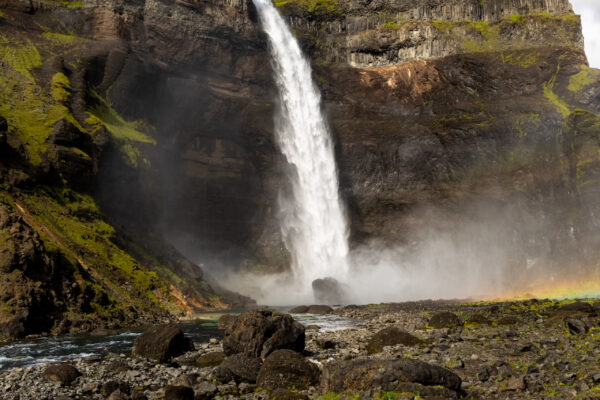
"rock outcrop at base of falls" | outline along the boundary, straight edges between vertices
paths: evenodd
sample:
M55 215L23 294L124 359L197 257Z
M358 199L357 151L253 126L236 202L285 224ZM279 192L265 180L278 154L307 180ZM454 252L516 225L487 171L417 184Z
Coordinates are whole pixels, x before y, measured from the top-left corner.
M82 279L62 277L83 292L106 293L110 302L97 310L108 322L119 312L136 321L161 309L165 316L244 303L244 298L210 287L200 269L182 257L170 244L203 267L217 273L224 270L281 271L291 263L278 227L277 195L286 188L285 164L274 143L273 122L275 89L265 40L251 2L244 0L102 0L0 0L0 116L8 121L0 133L1 203L40 237L36 252L61 256ZM498 231L481 242L507 249L507 265L533 272L542 264L549 272L567 263L575 280L597 262L598 211L600 72L587 66L579 20L566 0L472 0L434 1L291 0L277 3L310 58L337 147L342 194L348 205L354 245L376 238L414 246L434 231L455 233L458 226L482 238L472 221L484 221ZM82 305L73 307L66 296L48 300L58 307L51 326L86 314ZM3 323L18 314L17 294L0 298ZM35 279L30 283L39 290L45 286ZM2 271L1 279L13 279L11 273ZM2 227L1 236L10 237L9 229Z

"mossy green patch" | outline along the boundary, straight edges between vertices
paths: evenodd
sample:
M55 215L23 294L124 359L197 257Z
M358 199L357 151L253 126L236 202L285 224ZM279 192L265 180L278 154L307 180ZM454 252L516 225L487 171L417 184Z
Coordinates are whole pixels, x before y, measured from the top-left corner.
M42 0L42 1L50 4L54 4L58 5L71 9L81 8L83 5L82 1L78 0Z
M62 73L57 73L52 76L51 82L51 91L52 97L56 102L61 103L65 103L69 100L71 87L70 82L68 77Z
M528 68L535 65L539 62L539 56L537 52L530 51L528 52L513 52L503 53L500 55L503 64L508 64L524 68Z
M156 141L141 131L150 129L143 123L138 121L130 122L125 121L110 105L110 104L95 92L91 92L90 96L93 102L91 106L88 110L90 116L85 122L90 125L95 126L104 126L118 146L123 156L124 161L129 165L133 167L138 167L140 162L147 164L148 162L141 155L139 150L136 145L140 143L147 144L155 144Z
M0 35L0 60L11 69L21 74L29 80L33 80L31 73L32 70L42 65L42 59L38 49L34 46L32 42L28 40L24 42L16 42Z
M585 65L580 65L580 72L572 76L569 81L568 89L573 92L578 92L590 85L594 83L599 82L600 78L600 70L590 68Z
M51 32L44 32L42 35L43 38L55 44L62 45L71 45L75 43L85 41L85 39L73 35L69 35Z
M281 9L284 14L289 9L294 9L299 10L311 19L321 21L333 20L341 18L345 15L337 0L274 0L275 6Z

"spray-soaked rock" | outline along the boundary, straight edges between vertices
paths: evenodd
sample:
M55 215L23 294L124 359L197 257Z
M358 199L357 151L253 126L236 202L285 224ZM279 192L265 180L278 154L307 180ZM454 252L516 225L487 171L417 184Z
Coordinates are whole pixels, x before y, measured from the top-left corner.
M223 351L228 356L241 353L253 357L265 358L274 351L280 349L287 349L302 352L305 346L305 329L303 325L293 319L289 314L283 315L270 310L251 310L240 315L234 320L229 320L225 327L223 343Z
M451 312L443 311L444 312L439 312L433 315L429 321L428 325L436 329L451 328L451 327L460 326L461 322L457 315Z
M303 306L298 306L293 308L288 311L291 314L303 314L308 312L309 308L310 307L306 306L302 305Z
M396 327L388 327L376 333L368 342L367 349L369 353L378 353L382 351L385 346L392 346L401 344L407 346L415 346L423 342L421 339Z
M317 302L328 304L340 304L347 303L348 299L348 294L349 288L333 278L329 277L322 279L317 279L312 282L313 293Z
M229 357L217 367L214 374L216 379L220 382L224 383L232 381L239 382L255 383L263 361L259 358L250 356L246 354L236 354Z
M312 314L316 314L320 315L329 314L333 312L333 308L329 306L325 305L312 305L308 308L307 313Z
M64 363L54 364L47 367L43 374L44 378L51 380L62 385L69 385L79 377L82 375L79 370L72 365Z
M429 386L441 386L454 391L459 391L462 382L459 376L447 369L416 360L388 360L360 359L358 360L345 360L329 364L323 369L320 386L320 390L323 395L330 392L359 391L373 390L396 391L402 388L402 383L416 383Z
M257 380L257 386L268 389L287 388L294 387L298 389L305 389L318 383L319 379L319 369L315 364L307 360L299 353L289 350L277 350L267 358L260 369Z
M172 358L182 354L186 352L194 350L194 346L191 340L184 336L183 332L174 323L169 325L157 326L151 328L135 339L132 351L133 356L148 358L161 362L165 362Z

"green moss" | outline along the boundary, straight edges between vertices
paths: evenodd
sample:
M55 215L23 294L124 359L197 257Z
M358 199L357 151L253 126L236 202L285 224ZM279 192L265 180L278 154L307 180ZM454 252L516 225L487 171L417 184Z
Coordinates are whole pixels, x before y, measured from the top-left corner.
M281 9L284 14L289 9L294 9L299 10L305 14L308 18L320 21L334 20L344 17L344 12L337 0L274 0L275 6Z
M11 69L21 74L29 80L34 81L31 72L34 68L40 67L42 63L42 59L40 54L36 47L29 41L19 43L0 35L0 60Z
M62 73L57 73L52 76L51 82L51 88L52 98L57 102L61 103L65 103L69 100L70 96L70 88L71 90L70 82L68 77Z
M387 30L391 30L395 31L399 30L399 27L395 22L391 21L387 21L389 22L385 22L381 27L383 29Z
M543 87L543 92L544 96L564 118L568 117L570 115L571 111L569 107L553 90L553 85L544 82Z
M511 52L507 53L503 53L500 55L503 64L508 64L524 68L528 68L535 65L539 62L539 57L538 53L528 52Z
M78 0L42 0L42 1L50 4L54 4L58 5L71 9L81 8L83 5L82 1Z
M118 146L123 156L124 161L129 165L133 167L138 167L140 163L147 164L149 162L142 157L136 145L140 143L149 144L156 144L155 140L151 138L140 130L144 129L148 129L143 123L138 121L130 122L125 121L105 100L93 91L90 95L93 101L93 105L88 110L90 116L86 121L87 124L94 126L104 126Z
M578 92L590 85L599 81L600 77L600 70L590 68L585 65L580 65L580 72L572 76L569 81L568 89L573 92Z
M44 32L42 35L43 38L55 44L62 45L71 45L78 42L84 41L85 39L72 35L67 35L58 33L48 32Z
M449 34L452 30L454 26L455 25L451 22L445 21L439 21L436 20L432 21L432 24L440 33L445 34Z

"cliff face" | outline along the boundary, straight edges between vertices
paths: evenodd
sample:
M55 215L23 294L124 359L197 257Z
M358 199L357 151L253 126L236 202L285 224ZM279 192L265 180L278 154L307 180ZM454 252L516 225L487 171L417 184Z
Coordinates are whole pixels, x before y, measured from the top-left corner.
M162 242L161 234L193 260L215 270L282 270L289 262L277 225L277 192L286 185L285 165L274 144L273 123L276 96L265 38L261 33L251 1L113 0L53 1L0 0L1 116L7 120L6 134L0 134L5 211L41 236L40 255L55 247L70 261L72 274L62 280L87 283L77 286L138 310L131 320L162 306L166 315L183 310L221 307L228 298L209 289L200 271ZM290 0L276 2L313 63L315 81L321 87L325 109L335 137L343 194L348 204L354 245L376 238L396 243L418 243L425 235L423 227L449 232L475 220L507 222L503 235L516 269L531 259L546 259L551 269L567 263L585 275L596 262L597 234L598 116L600 109L599 71L587 68L579 20L566 0L465 0L443 1ZM58 306L54 320L58 325L68 310ZM85 264L91 271L84 280L74 278ZM143 308L131 299L141 294L149 299ZM3 308L7 319L18 312L7 305ZM11 305L16 295L1 301ZM71 298L65 293L55 304Z

